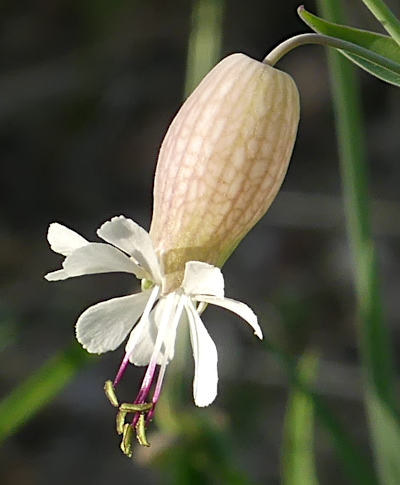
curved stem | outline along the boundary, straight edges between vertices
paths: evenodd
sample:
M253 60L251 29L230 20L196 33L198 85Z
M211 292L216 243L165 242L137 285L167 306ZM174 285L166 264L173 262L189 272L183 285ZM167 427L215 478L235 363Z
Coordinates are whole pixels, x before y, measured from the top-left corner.
M400 74L400 65L376 53L358 45L336 38L320 34L308 33L298 35L286 40L273 49L264 59L263 62L272 66L274 66L282 57L295 48L303 45L312 44L320 45L348 51L363 58L397 73Z

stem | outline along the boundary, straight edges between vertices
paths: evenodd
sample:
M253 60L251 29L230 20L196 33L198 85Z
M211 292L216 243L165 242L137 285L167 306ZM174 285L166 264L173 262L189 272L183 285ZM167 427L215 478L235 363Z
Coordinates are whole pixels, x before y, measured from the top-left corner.
M400 74L400 65L376 53L358 45L337 38L319 34L309 33L311 34L301 34L286 40L273 49L265 58L263 62L272 66L274 66L282 57L295 48L303 45L312 44L325 46L348 51L361 57L369 60L374 63Z
M362 0L367 7L373 14L395 41L400 45L400 22L383 0Z
M383 321L382 309L374 242L372 237L366 147L362 108L359 88L353 67L350 62L335 52L329 52L329 63L330 67L340 161L340 165L348 236L354 261L355 283L361 321L360 336L361 353L365 360L364 364L371 380L381 395L387 400L393 403L394 386L395 382L388 333ZM320 3L326 7L321 9L324 16L336 22L344 22L340 4L337 0L324 0ZM387 350L378 355L374 353L374 344L376 349L380 345ZM374 338L371 332L376 331Z
M188 45L187 66L184 93L184 98L188 97L202 79L218 61L220 56L222 40L223 28L224 0L196 0L193 2L191 28Z
M399 447L392 444L399 434L394 392L396 385L390 337L383 318L379 277L378 273L375 249L371 231L366 152L360 91L353 68L350 63L336 52L328 52L331 75L341 169L348 237L350 242L354 264L355 287L358 303L358 340L364 380L364 396L368 417L368 423L381 484L397 485L400 474L399 459ZM320 0L320 11L324 17L336 23L345 23L341 2L337 0Z

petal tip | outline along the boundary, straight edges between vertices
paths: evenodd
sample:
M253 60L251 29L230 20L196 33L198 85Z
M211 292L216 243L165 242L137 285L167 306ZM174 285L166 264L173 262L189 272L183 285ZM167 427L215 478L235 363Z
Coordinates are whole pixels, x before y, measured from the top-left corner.
M99 355L105 351L99 351L98 349L94 350L95 349L91 348L91 343L89 342L85 342L85 340L81 338L81 335L79 334L78 321L75 327L75 336L78 342L82 347L86 351L91 354L95 354Z
M215 393L206 397L207 396L195 396L194 401L196 406L199 407L203 407L201 408L207 407L212 404L215 400L217 396L217 390L215 390Z
M65 271L64 269L60 269L62 270L57 270L46 274L44 277L47 281L59 281L64 280L69 278L69 276Z

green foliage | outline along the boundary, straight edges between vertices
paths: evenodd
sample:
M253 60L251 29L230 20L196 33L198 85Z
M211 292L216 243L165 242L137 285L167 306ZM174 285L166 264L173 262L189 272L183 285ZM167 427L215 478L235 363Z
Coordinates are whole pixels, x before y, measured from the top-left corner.
M340 157L343 188L346 207L348 234L352 249L355 272L355 284L358 301L358 343L360 350L364 380L364 395L372 443L380 482L384 485L394 485L399 483L400 471L400 427L397 413L394 409L398 405L393 394L396 384L390 339L382 314L379 280L374 246L371 230L368 191L368 183L363 121L358 82L350 64L335 52L329 54ZM335 22L344 22L345 18L340 3L336 0L321 0L321 13Z
M396 18L396 17L383 0L362 0L363 2L369 9L386 30L400 46L400 20Z
M283 446L282 453L282 485L317 485L318 481L316 471L313 444L313 423L314 412L312 399L309 395L298 388L294 387L290 396L286 411ZM311 384L315 377L317 368L317 357L311 353L306 353L299 362L298 369L299 377L307 383Z
M299 15L305 23L309 25L315 32L337 38L363 47L395 63L400 70L400 47L392 38L384 35L331 22L312 14L304 9L304 7L300 7L298 10ZM345 50L340 50L341 53L357 65L371 74L393 85L400 86L400 76L399 72L373 62L368 59Z
M353 484L366 485L378 485L373 467L356 445L346 429L342 425L337 418L331 411L325 402L310 386L308 381L303 374L299 374L297 363L291 356L269 341L264 341L264 347L269 352L277 359L288 374L292 386L302 392L312 404L315 416L326 432L335 450L337 455L351 479Z
M181 409L179 419L175 423L174 433L168 433L165 429L161 430L164 436L168 436L170 441L163 447L156 451L152 458L152 462L156 464L165 471L170 480L165 478L165 482L175 485L185 485L189 483L200 484L216 483L238 485L251 485L255 484L240 469L233 456L232 439L226 421L210 410L192 410L188 412Z
M40 409L52 400L90 359L89 354L80 347L80 345L74 342L71 346L51 357L42 367L37 370L24 382L20 385L0 402L0 443L9 436L14 433L28 421L33 418Z

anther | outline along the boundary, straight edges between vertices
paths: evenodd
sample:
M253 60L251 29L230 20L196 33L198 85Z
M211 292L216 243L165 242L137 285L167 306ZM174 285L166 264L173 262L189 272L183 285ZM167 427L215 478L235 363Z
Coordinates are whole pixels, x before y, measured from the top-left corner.
M125 411L119 410L116 416L116 429L118 434L120 435L123 433L124 429L125 419L127 412Z
M112 405L113 406L118 408L119 404L117 397L115 393L115 389L111 380L107 380L104 385L104 391L106 396Z
M132 457L132 431L133 433L132 426L128 423L126 423L123 427L123 437L121 442L120 447L123 453L130 458Z
M153 404L151 403L122 403L119 407L120 411L124 411L126 413L140 412L144 412L148 411L152 408Z
M141 413L139 417L139 419L136 425L136 436L138 441L140 445L148 447L150 447L150 444L147 439L146 432L145 424L146 424L145 414Z

